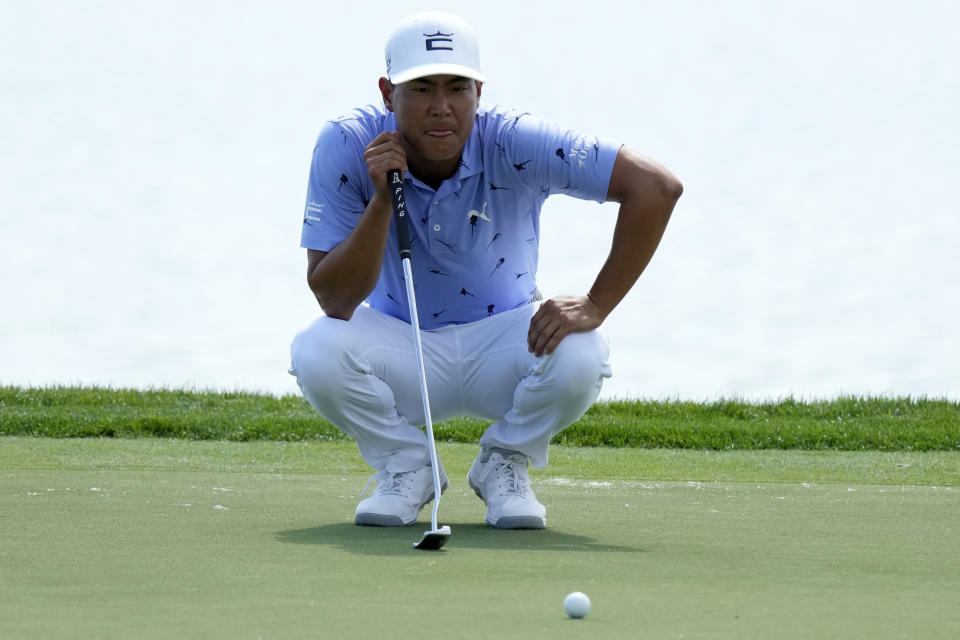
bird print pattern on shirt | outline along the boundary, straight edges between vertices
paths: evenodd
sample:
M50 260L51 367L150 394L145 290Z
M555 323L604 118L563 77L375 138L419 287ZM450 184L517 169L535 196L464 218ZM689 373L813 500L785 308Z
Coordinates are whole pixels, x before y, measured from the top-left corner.
M423 286L451 292L450 299L441 295L425 296L429 300L440 303L433 309L421 308L421 317L431 318L436 326L463 324L508 310L518 302L507 302L513 298L490 299L490 291L513 291L519 287L517 300L525 302L541 299L533 268L536 263L510 262L513 256L522 257L524 253L515 253L518 245L535 245L538 241L535 221L532 229L523 225L497 223L497 216L517 215L520 220L536 220L543 202L552 194L580 188L573 173L585 163L600 163L600 143L590 138L572 139L569 149L564 146L556 147L554 152L538 156L512 157L508 138L491 142L484 164L478 169L482 174L479 184L466 191L467 177L461 177L457 188L436 190L430 201L445 200L438 209L430 206L410 211L412 220L419 222L417 233L411 233L411 240L432 248L432 252L415 253L413 260L428 258L427 265L422 268ZM390 291L385 297L392 303L406 307L403 291ZM462 201L466 224L457 221L450 202ZM522 114L503 124L509 130L517 130ZM349 181L339 179L345 176L337 176L336 188L357 187ZM560 186L553 178L559 170L567 177ZM471 162L461 158L460 169L471 172ZM406 178L408 190L424 188ZM479 284L488 277L504 284ZM548 168L551 163L563 163L563 168ZM497 209L501 200L508 210ZM527 193L534 201L527 205ZM508 211L512 207L523 208L515 212ZM553 185L545 181L550 175Z
M586 194L588 183L577 176L579 167L610 161L610 147L594 138L545 126L541 121L521 112L492 111L490 116L478 114L479 137L473 136L459 163L456 175L434 190L434 198L425 191L426 185L407 174L408 198L414 189L420 190L414 206L408 208L414 264L422 316L433 327L472 321L514 308L533 296L537 282L536 273L539 218L544 199L558 193ZM317 208L304 215L304 233L311 243L321 240L320 232L338 236L364 212L374 195L373 183L359 154L378 131L395 129L394 115L371 110L329 121L333 128L316 158L318 172L313 174L308 204ZM368 301L375 307L403 319L407 302L394 245L385 248L383 276ZM392 243L396 242L395 230L391 230Z
M455 244L450 244L441 240L438 239L437 241L448 249L451 253L455 254L457 253Z

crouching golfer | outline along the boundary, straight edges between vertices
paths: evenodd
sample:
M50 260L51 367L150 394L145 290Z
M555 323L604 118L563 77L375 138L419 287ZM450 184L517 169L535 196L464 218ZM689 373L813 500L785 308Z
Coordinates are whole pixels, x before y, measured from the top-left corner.
M307 250L309 286L325 313L293 339L291 370L308 402L324 417L357 442L361 456L376 472L377 487L355 510L356 525L410 526L434 494L415 353L386 173L393 168L403 172L412 239L412 263L433 419L437 421L464 414L494 421L479 440L480 451L468 474L468 483L486 504L486 523L495 528L544 528L547 514L530 487L527 466L545 467L550 438L580 418L597 398L604 378L609 377L608 344L598 327L632 287L655 252L683 186L668 171L619 144L555 126L527 114L479 105L483 81L475 37L469 25L451 13L427 12L405 18L386 43L387 76L378 79L383 106L368 106L325 124L312 156L301 243ZM536 280L541 206L553 194L620 203L610 254L588 293L541 300ZM446 489L448 476L440 469L441 484Z

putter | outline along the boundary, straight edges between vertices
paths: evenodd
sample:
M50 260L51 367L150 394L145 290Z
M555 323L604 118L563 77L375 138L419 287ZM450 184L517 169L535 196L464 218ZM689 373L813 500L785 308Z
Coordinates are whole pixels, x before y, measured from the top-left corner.
M446 543L451 534L450 526L438 527L437 518L441 492L438 460L432 424L423 355L411 265L410 240L402 176L400 170L390 170L387 174L388 185L391 191L391 199L398 235L399 251L403 266L406 291L417 358L420 385L433 475L434 495L430 530L425 532L419 542L413 543L413 547L422 550L438 550Z

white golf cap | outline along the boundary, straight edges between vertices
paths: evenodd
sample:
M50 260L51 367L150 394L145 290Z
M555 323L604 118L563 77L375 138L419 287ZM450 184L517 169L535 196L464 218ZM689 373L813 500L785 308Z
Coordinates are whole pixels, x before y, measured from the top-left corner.
M385 53L388 79L395 85L429 75L445 74L468 77L482 82L486 79L480 69L478 45L472 29L468 23L454 14L438 11L416 13L404 19L397 27L386 44Z

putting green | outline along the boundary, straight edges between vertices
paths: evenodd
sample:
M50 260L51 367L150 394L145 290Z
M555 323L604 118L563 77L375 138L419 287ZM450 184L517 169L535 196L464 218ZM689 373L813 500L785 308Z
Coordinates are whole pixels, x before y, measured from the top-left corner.
M483 505L466 486L464 462L448 463L452 483L442 502L440 523L451 525L454 534L442 552L416 551L411 546L428 526L428 509L414 528L384 529L354 527L350 522L366 473L278 473L182 470L177 452L153 469L11 468L0 471L0 638L340 638L359 637L726 638L773 637L956 638L960 632L960 487L807 482L777 483L583 479L536 474L535 488L548 510L547 531L494 531L483 525ZM593 611L581 621L567 619L561 607L565 593L582 590L593 599ZM108 442L98 446L123 448L135 445ZM163 448L163 442L148 441L142 447Z

